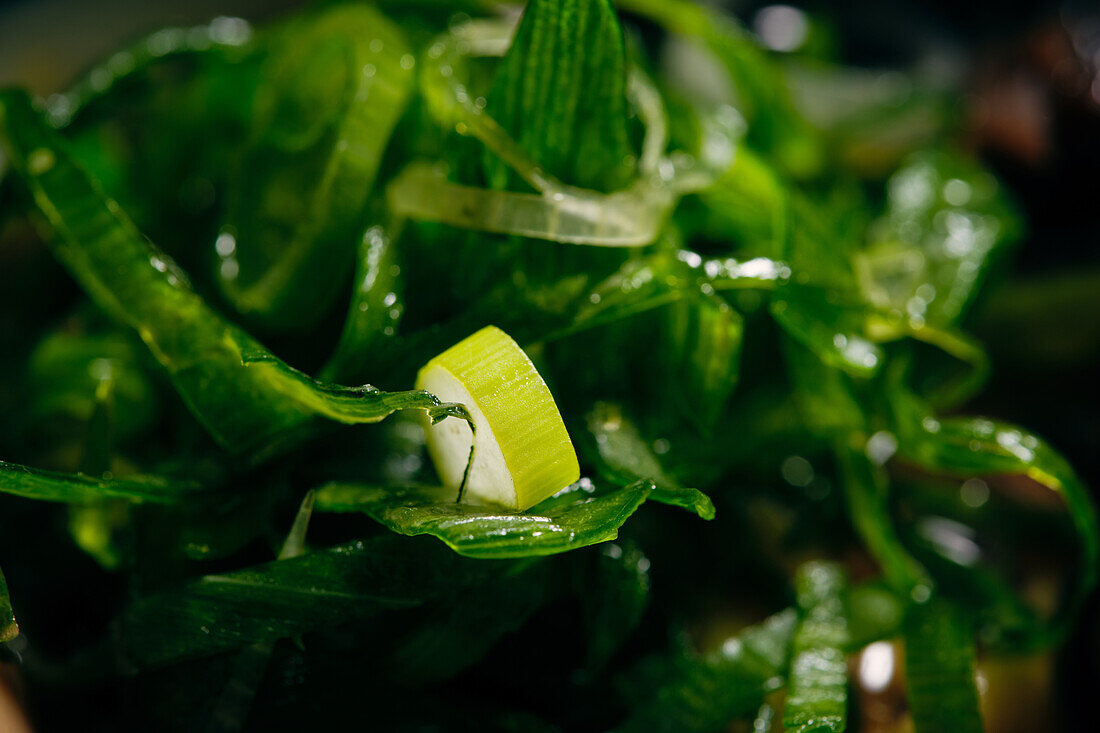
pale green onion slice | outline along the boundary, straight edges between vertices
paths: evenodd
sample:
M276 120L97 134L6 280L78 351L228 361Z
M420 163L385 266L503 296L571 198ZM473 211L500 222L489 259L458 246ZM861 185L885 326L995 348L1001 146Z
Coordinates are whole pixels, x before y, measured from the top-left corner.
M489 325L433 358L419 372L416 386L445 401L464 404L472 418L473 428L464 421L449 420L426 426L429 453L444 484L462 490L466 497L522 511L535 505L580 478L578 460L559 411L549 389L524 351L502 330Z

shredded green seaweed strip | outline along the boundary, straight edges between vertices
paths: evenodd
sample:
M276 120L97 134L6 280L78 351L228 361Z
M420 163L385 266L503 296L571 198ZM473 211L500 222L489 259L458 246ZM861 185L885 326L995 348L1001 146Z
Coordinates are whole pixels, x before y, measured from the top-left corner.
M710 520L715 517L715 507L710 498L698 490L684 487L672 476L664 471L650 447L642 438L635 425L624 416L618 407L600 402L587 416L588 428L594 439L602 473L610 479L624 484L644 479L652 482L655 486L651 499L678 506L696 513L701 519Z
M798 602L802 614L793 636L791 661L783 722L786 730L793 733L838 732L845 730L847 714L847 658L844 650L848 640L847 614L844 605L845 582L843 571L836 565L814 562L800 568L795 579Z
M908 613L905 630L907 696L916 733L931 733L948 730L958 733L981 733L983 729L975 680L975 655L973 629L965 621L959 610L945 601L937 599L926 604L914 606Z
M52 243L56 254L95 301L119 321L135 329L167 372L189 408L220 444L234 451L265 451L317 413L347 422L374 422L400 409L426 409L436 417L457 413L457 408L439 409L439 400L421 391L386 393L371 387L341 389L315 383L280 362L244 332L224 320L190 289L182 272L139 233L116 202L106 197L67 153L64 142L44 122L24 92L0 91L0 136L15 169L25 178L38 206L55 233ZM250 361L263 362L259 367L244 364L245 354Z
M493 22L471 21L452 30L429 47L421 68L421 86L429 109L440 124L475 136L538 193L532 194L467 186L449 182L444 169L420 160L409 164L387 188L387 199L394 214L468 228L561 242L602 246L639 246L654 242L678 195L708 185L730 162L727 156L717 160L696 160L690 156L663 158L646 152L664 148L665 122L659 96L640 72L630 75L627 90L648 127L637 179L626 188L607 194L563 184L531 159L520 145L471 98L462 79L466 56L502 55L508 40L508 27Z
M352 295L338 346L321 373L321 378L336 380L353 379L363 373L380 347L394 340L403 309L402 296L402 281L394 243L402 228L397 224L389 226L375 225L367 228L360 239Z
M46 471L0 461L0 492L31 499L68 503L84 503L106 498L120 498L138 502L169 503L191 500L202 492L202 488L197 484L181 481L170 481L159 477L145 476L135 476L123 478L96 478L92 476Z
M242 351L241 360L247 367L264 376L266 384L289 400L314 413L336 421L351 424L377 422L399 410L414 409L424 410L434 423L450 416L471 422L466 409L458 403L441 403L436 397L422 390L412 390L400 392L384 392L371 385L349 387L322 382L292 368L263 348L250 348Z
M296 557L201 577L173 589L139 598L126 608L119 621L122 661L131 671L211 654L375 616L385 610L411 608L444 594L456 592L500 576L512 568L512 564L466 559L440 546L390 534L310 552Z
M1049 622L1034 630L1033 643L1042 647L1055 643L1066 636L1083 603L1096 585L1100 568L1100 526L1088 491L1066 460L1046 443L1036 436L1013 425L980 418L935 418L913 399L906 400L899 396L896 400L902 412L897 415L898 454L901 458L934 472L964 477L976 476L1015 475L1026 476L1059 495L1064 502L1081 547L1076 579L1068 598Z
M249 145L235 171L227 218L218 242L219 278L224 291L239 311L283 324L301 322L331 302L338 290L331 285L351 264L355 238L362 224L363 211L391 132L405 107L413 85L413 60L401 30L373 7L345 3L307 18L294 20L270 40L262 80L256 94Z

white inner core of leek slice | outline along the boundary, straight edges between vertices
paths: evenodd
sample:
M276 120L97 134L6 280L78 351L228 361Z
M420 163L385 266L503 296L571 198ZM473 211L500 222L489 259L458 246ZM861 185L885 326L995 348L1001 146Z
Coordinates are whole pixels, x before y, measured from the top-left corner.
M477 444L466 485L466 496L514 508L518 507L515 485L497 439L476 400L457 378L440 365L430 365L421 374L417 386L432 393L443 402L461 403L466 407L476 429ZM460 487L468 464L475 434L464 420L447 419L427 427L427 445L433 461L445 486Z

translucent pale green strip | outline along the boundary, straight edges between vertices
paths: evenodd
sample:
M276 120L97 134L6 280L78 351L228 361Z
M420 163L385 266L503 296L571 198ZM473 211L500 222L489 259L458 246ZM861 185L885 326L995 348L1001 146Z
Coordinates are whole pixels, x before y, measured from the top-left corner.
M531 194L463 186L448 182L443 171L423 162L410 164L388 188L388 202L396 214L455 226L566 243L606 246L640 246L654 241L678 196L710 184L730 160L700 161L686 155L662 156L668 132L659 95L641 71L632 72L627 89L646 128L638 179L626 189L608 194L567 186L536 165L472 96L463 79L466 57L500 55L506 49L511 30L505 24L471 20L439 39L428 49L421 73L421 85L430 111L441 125L475 136L539 193Z

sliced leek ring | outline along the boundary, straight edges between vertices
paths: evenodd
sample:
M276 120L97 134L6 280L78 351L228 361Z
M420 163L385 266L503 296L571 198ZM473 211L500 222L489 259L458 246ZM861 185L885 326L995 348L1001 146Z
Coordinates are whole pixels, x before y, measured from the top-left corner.
M473 430L466 421L448 419L426 427L429 453L442 481L448 486L460 489L467 498L524 511L579 479L578 459L550 390L522 348L502 330L489 325L433 358L419 371L416 387L430 392L443 401L464 404L472 418Z

